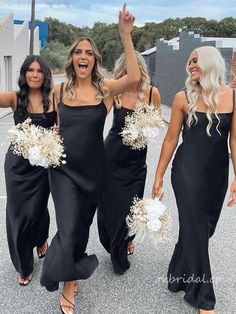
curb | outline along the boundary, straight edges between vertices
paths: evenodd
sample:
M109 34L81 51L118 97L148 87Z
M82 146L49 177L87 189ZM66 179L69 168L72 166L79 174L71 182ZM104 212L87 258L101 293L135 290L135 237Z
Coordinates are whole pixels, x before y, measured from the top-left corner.
M5 108L0 108L0 119L2 119L7 116L11 114L12 114L12 110L8 108L3 109Z

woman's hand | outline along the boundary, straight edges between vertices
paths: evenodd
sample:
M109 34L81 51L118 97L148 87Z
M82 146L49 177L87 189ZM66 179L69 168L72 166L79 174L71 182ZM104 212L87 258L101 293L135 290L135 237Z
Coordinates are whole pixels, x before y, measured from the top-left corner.
M236 178L235 178L231 185L230 190L230 195L229 199L227 203L227 206L230 207L234 205L235 203L236 205Z
M163 186L163 178L159 179L155 179L152 190L152 198L155 199L156 197L160 199L160 200L162 199L164 195Z
M58 134L59 132L59 125L58 125L55 123L51 128L51 130Z
M121 36L124 35L130 35L132 30L135 18L135 17L126 10L126 4L124 4L122 8L122 11L119 12L119 31Z

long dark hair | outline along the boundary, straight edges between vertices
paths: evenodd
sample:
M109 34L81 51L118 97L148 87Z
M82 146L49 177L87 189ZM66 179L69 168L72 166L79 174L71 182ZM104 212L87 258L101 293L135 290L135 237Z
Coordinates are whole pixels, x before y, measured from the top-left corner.
M49 94L51 93L52 89L52 78L51 71L47 64L45 62L40 56L36 55L30 55L32 56L27 56L22 65L20 71L19 79L18 80L19 90L17 94L18 94L18 106L24 110L26 112L28 107L30 103L28 96L29 92L29 87L26 80L26 73L33 61L34 62L35 61L39 63L41 70L44 75L44 80L42 85L40 88L42 94L43 110L45 112L47 112L49 108L50 103Z

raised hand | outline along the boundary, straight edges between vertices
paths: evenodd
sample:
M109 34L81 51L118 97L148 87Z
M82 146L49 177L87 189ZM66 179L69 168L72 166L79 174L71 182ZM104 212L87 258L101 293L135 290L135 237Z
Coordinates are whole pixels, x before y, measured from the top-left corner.
M126 10L126 3L125 3L122 8L122 9L119 13L119 29L120 35L131 34L131 33L133 26L135 18L130 12Z

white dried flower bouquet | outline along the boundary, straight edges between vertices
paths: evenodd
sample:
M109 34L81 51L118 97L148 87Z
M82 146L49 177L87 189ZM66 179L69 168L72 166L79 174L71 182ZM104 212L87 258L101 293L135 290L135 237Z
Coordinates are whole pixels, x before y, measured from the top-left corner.
M51 167L58 167L61 163L64 164L67 162L63 159L67 156L64 153L63 141L59 134L52 130L37 126L31 123L33 121L29 118L22 123L20 123L14 126L8 131L10 134L11 147L14 154L21 156L29 160L30 164L34 166L41 166L45 168Z
M140 234L144 236L147 235L153 239L155 243L162 242L166 239L169 232L171 228L172 222L171 218L170 213L166 212L166 208L160 200L156 198L157 199L145 198L141 199L137 197L133 198L133 203L130 208L130 212L126 219L127 224L129 228L129 236L136 234Z
M138 150L144 149L147 145L148 141L152 140L157 137L159 133L159 129L164 127L164 123L161 117L160 110L153 105L147 105L143 106L139 105L134 110L132 113L127 115L125 119L125 124L123 129L120 133L122 137L122 141L124 145L130 146L131 149Z

